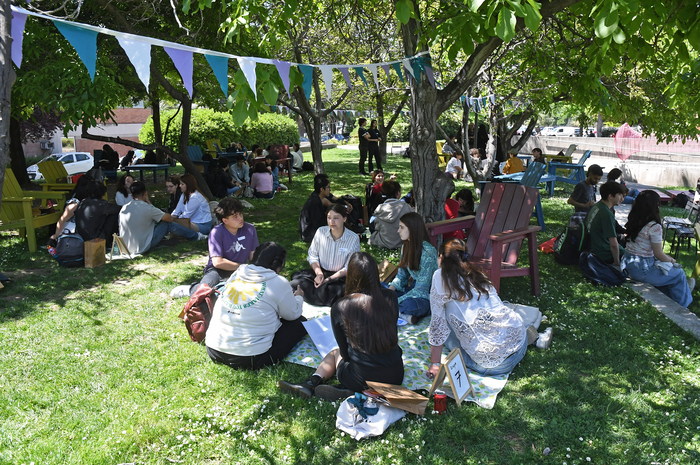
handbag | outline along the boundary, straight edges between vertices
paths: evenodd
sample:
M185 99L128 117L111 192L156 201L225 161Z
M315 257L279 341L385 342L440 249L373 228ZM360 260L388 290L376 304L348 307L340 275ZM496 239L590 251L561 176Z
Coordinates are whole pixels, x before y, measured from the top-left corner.
M340 430L345 432L358 441L361 439L376 436L380 436L392 424L405 416L406 412L400 409L389 407L375 401L360 393L356 393L354 397L350 397L341 403L337 413L336 426Z

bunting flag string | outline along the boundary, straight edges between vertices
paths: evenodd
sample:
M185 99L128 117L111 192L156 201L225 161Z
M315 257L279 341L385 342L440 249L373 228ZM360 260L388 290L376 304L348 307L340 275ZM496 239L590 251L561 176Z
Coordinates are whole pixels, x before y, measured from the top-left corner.
M116 38L134 67L139 78L148 91L150 78L151 48L155 46L161 47L168 54L182 79L183 85L191 97L193 93L193 66L194 52L203 55L211 68L225 96L228 96L228 59L236 59L257 100L258 99L256 72L256 64L274 65L282 81L288 96L290 96L290 71L292 66L297 66L303 76L302 88L307 98L311 95L313 69L318 67L321 72L326 88L328 99L332 97L333 68L340 71L348 87L353 88L348 69L352 68L365 86L370 87L364 75L364 69L368 68L372 74L376 87L379 87L378 68L382 68L390 81L390 68L394 69L401 82L405 84L404 73L419 83L422 72L434 88L435 82L429 52L421 52L412 57L380 63L311 65L257 57L245 57L185 45L71 21L55 18L39 13L33 12L11 5L12 14L11 33L12 41L11 56L17 68L21 66L23 36L27 17L32 16L52 21L57 28L73 47L93 80L96 72L97 44L97 34L111 35Z

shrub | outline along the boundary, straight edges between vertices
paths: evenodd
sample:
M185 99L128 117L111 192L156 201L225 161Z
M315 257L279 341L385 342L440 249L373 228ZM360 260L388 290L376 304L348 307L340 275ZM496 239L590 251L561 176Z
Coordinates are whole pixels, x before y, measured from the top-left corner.
M461 125L462 113L453 111L446 111L438 118L438 122L448 136L454 135L456 136L459 134ZM437 139L441 139L443 138L442 134L438 129L437 134Z
M410 129L410 121L400 116L395 122L387 136L387 142L402 142L409 141L410 135L409 133Z
M287 116L275 114L263 114L255 121L247 120L242 127L235 127L231 114L227 112L219 112L209 109L196 109L192 111L188 144L206 147L206 141L210 139L218 139L224 148L232 142L243 142L246 147L250 147L254 144L265 146L272 144L282 144L291 145L299 140L298 130L294 121ZM164 144L174 150L178 149L182 120L180 113L171 122L167 133L164 138ZM142 143L149 144L156 142L153 128L153 121L150 116L140 131L139 138ZM173 110L161 111L161 128L165 131L168 121L176 111Z

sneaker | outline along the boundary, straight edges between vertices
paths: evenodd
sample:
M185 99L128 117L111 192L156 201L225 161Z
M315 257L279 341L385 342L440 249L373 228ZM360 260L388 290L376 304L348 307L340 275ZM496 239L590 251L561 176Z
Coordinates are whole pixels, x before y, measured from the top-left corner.
M181 285L176 287L171 291L170 296L172 298L176 298L189 297L189 295L190 285Z
M281 380L277 382L277 386L281 391L307 399L310 399L318 388L323 386L323 379L317 375L313 375L302 383L292 383Z
M690 290L692 292L694 289L696 284L696 280L693 278L687 278L687 282Z
M208 235L203 234L198 232L197 240L202 241L206 241L208 239Z
M398 317L404 320L409 324L414 325L417 323L418 319L416 316L402 313L400 313Z
M339 400L343 400L347 398L355 395L355 392L341 386L333 386L324 384L317 386L314 392L314 395L324 400L331 402Z
M535 346L540 349L549 349L552 341L553 335L553 328L548 326L544 332L540 333L538 338L535 343Z

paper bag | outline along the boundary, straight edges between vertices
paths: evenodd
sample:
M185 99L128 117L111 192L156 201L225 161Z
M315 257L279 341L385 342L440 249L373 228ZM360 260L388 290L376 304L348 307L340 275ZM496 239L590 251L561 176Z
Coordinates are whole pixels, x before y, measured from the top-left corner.
M189 218L173 218L173 222L174 222L189 229L191 229L191 222ZM170 234L177 237L177 234L173 233Z
M105 239L93 239L89 241L85 241L84 250L84 259L86 268L96 268L105 265L106 261L106 243Z
M368 381L367 383L369 387L373 388L381 394L385 396L391 407L397 408L419 415L424 415L427 404L429 399L402 386L381 383Z
M379 273L380 281L386 283L390 283L394 279L398 272L398 267L387 260L385 258L379 265Z

